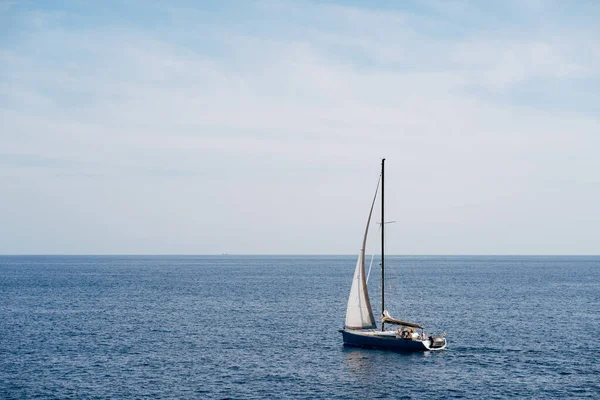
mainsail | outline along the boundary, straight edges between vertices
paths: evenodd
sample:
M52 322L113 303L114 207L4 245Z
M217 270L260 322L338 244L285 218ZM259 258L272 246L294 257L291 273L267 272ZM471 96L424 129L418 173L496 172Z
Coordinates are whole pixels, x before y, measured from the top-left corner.
M362 245L357 262L347 305L347 309L345 323L345 327L349 329L372 329L376 328L375 321L370 303L367 286L365 268L365 250L368 231L377 193L379 186L379 181L377 187L367 222Z

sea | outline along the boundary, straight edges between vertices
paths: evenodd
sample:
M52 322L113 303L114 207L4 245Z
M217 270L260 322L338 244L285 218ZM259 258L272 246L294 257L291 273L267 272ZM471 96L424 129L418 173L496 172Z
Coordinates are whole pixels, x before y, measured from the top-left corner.
M427 333L447 335L447 350L407 354L344 347L339 329L343 327L347 299L356 261L356 256L0 256L0 399L416 399L600 398L600 256L386 256L386 307L394 317L423 324ZM381 313L379 260L374 261L368 286L375 315Z

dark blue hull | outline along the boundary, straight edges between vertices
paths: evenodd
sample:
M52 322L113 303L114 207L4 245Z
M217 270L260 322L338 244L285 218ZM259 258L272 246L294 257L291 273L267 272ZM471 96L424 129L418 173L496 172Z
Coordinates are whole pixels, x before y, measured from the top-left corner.
M385 334L378 335L377 333L373 334L367 334L360 332L356 332L345 330L340 330L343 336L344 345L346 346L375 349L391 350L401 352L413 352L439 350L445 348L446 344L445 339L443 339L443 346L439 339L436 343L430 339L422 340L404 339L400 338L395 335Z

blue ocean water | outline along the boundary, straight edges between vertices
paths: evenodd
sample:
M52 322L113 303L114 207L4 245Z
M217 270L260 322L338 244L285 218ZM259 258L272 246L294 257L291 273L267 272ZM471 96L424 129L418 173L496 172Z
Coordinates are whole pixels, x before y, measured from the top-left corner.
M355 263L355 257L168 256L0 256L0 397L4 399L43 398L171 398L230 398L234 399L291 398L316 399L413 398L600 398L600 257L388 257L387 306L394 316L424 324L428 333L447 332L448 350L430 353L402 354L383 351L344 348L338 330L343 324L347 297ZM369 287L375 314L379 314L379 274L374 270Z

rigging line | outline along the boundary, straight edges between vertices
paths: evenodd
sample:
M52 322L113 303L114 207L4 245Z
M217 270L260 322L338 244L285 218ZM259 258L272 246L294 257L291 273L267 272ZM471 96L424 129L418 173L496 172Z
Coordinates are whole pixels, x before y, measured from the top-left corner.
M373 252L371 258L367 275L366 280L367 282L367 284L369 279L371 271L374 258L375 254L375 252ZM378 229L377 236L378 237L379 237L379 233L381 228L381 226L380 224ZM376 246L378 243L377 241Z
M391 269L394 276L391 278L395 278L397 279L399 278L397 273L396 268L389 268ZM388 279L388 289L392 290L392 286ZM385 238L385 247L388 248L387 243L387 235ZM393 222L395 222L394 220Z
M387 280L387 285L386 289L393 290L391 289L396 290L396 287L392 286L391 280L392 281L396 282L398 289L401 287L400 282L400 276L399 269L400 269L396 263L392 263L394 264L389 264L389 266L387 269L390 273L391 276ZM388 239L386 235L385 240L385 247L388 248ZM394 223L397 221L391 221L387 222L384 223L388 224L390 223Z
M382 174L380 174L377 184L376 189L375 195L372 202L371 209L369 214L369 218L364 239L362 244L361 253L362 260L363 274L364 272L364 261L366 245L368 230L371 223L371 217L374 205L377 198L377 194L379 191L380 184L382 184ZM365 284L368 283L368 277L370 274L370 267L369 270L369 274L368 274L366 279Z

